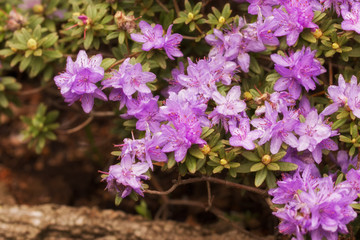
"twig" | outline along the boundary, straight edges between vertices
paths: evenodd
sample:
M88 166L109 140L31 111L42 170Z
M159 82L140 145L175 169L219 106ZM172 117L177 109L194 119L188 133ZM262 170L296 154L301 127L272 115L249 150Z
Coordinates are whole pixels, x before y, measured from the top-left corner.
M198 39L196 38L198 37L188 36L183 35L183 39L194 40Z
M115 113L113 111L109 111L99 112L93 111L89 114L92 116L97 117L108 117L115 116Z
M73 128L67 130L61 131L58 132L61 134L71 134L76 132L82 129L88 125L94 118L94 116L90 116L89 118L79 125Z
M222 184L239 189L241 189L245 190L265 196L267 195L267 191L253 187L236 183L212 177L210 177L202 176L204 177L186 179L184 180L179 180L171 187L167 190L165 191L145 190L144 192L149 194L162 195L167 195L174 191L178 186L193 183L207 181L215 183Z
M357 169L359 169L360 167L360 146L358 149L358 154L357 165Z
M164 210L163 208L159 209L155 215L154 219L159 219L159 216L164 212L163 216L166 220L167 210L166 205L169 200L168 196L166 195L161 195L161 198L163 202L163 206L165 206ZM163 191L163 189L155 175L152 175L150 180L152 184L155 188L156 189L160 191Z
M179 6L177 2L177 0L173 0L173 4L174 4L175 11L178 17L180 11Z
M156 1L161 8L163 8L163 10L167 13L169 13L169 9L159 0L156 0Z
M141 53L137 52L129 55L125 58L119 60L112 64L109 68L110 69L114 68L113 67L122 63L128 58L134 57L138 55L139 54Z
M17 92L17 95L22 96L35 94L40 92L51 85L53 83L51 82L47 84L39 87L28 90L22 91Z
M333 85L333 69L331 59L328 64L329 66L329 85Z
M208 211L212 206L213 197L211 195L211 189L210 182L208 181L206 181L207 188L208 198L208 206L206 207L206 211Z

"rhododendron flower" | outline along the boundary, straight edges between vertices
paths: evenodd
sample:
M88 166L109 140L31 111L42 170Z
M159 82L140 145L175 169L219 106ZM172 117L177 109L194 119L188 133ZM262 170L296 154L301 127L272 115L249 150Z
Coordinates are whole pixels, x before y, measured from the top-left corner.
M149 170L149 166L146 162L141 162L133 164L132 159L123 159L119 165L114 165L110 166L109 170L108 175L105 179L107 183L106 189L121 194L121 198L128 196L132 190L139 194L139 195L144 196L142 191L143 189L141 185L141 179L147 180L149 177L143 174Z
M163 29L161 25L157 24L153 27L145 21L140 21L139 26L143 34L139 34L133 33L131 35L132 40L143 43L142 50L146 51L150 51L152 48L157 49L162 48L164 44L163 31Z
M104 76L104 69L100 65L102 61L102 56L99 54L89 59L85 51L81 50L78 54L77 58L74 63L70 57L67 58L66 72L62 73L54 78L55 83L60 89L61 94L64 96L65 100L70 105L79 100L81 101L83 110L88 113L92 110L94 103L94 98L98 98L104 101L107 101L107 96L94 84L100 81Z

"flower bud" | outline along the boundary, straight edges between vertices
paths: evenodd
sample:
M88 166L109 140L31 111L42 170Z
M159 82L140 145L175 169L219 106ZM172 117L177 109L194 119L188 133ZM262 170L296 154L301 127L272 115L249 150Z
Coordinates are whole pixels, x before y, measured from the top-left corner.
M193 20L194 16L194 14L190 12L188 14L188 18L191 20Z
M8 20L6 26L6 28L12 31L14 31L21 28L21 26L25 24L26 20L23 16L14 10L11 10L8 16Z
M37 43L35 39L31 38L27 41L27 45L28 49L34 50L37 49Z
M323 35L322 31L318 28L316 30L311 32L313 36L317 39L321 37Z
M37 14L43 13L44 9L43 5L39 4L35 4L37 5L34 5L32 9L34 13L39 13Z
M223 16L221 16L218 21L219 21L220 24L224 24L226 20Z
M245 92L243 95L244 98L246 98L244 99L248 101L253 99L253 97L251 93L249 92Z
M224 165L228 164L228 161L225 159L221 159L220 162L220 164L224 166Z
M332 43L332 48L335 50L339 49L340 47L338 43Z
M267 165L272 162L270 161L272 160L270 155L267 154L263 156L261 160L263 164Z
M211 150L211 147L210 149L209 145L206 144L200 149L203 154L207 155Z

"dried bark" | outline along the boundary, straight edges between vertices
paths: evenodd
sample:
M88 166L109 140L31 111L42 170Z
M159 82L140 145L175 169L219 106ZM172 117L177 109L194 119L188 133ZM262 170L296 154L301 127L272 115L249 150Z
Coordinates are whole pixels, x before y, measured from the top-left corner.
M165 239L178 240L192 239L201 240L207 239L212 240L229 239L240 240L265 239L251 236L235 231L236 230L220 235L200 227L172 221L150 221L146 220L140 216L136 216L113 210L100 210L96 208L81 207L79 208L50 204L36 206L14 205L4 205L0 207L0 239L35 239L56 240L75 239L121 240L161 240Z

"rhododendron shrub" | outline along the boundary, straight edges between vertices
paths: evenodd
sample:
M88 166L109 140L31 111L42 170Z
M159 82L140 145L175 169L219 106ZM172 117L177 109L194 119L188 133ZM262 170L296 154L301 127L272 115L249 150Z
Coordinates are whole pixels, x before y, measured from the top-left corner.
M152 191L146 183L157 169L178 171L180 177L174 186L193 181L232 182L233 186L260 194L259 198L272 196L269 206L280 221L278 231L295 239L338 239L340 234L350 234L350 226L357 218L360 177L360 138L359 134L360 102L359 67L360 47L359 2L354 0L340 1L301 0L231 1L216 4L210 9L199 1L142 1L75 1L71 4L54 1L25 1L11 9L7 4L4 12L9 11L1 19L5 27L0 36L1 54L8 65L32 76L40 76L44 82L53 80L65 102L71 105L81 104L84 113L93 117L104 108L113 112L110 116L123 122L126 137L117 141L113 154L118 157L118 162L101 172L106 189L114 193L118 204L123 197L146 197L145 193L164 194L172 192ZM5 108L2 92L0 87L0 106ZM46 135L51 141L56 139L50 134ZM42 148L46 140L41 140Z

